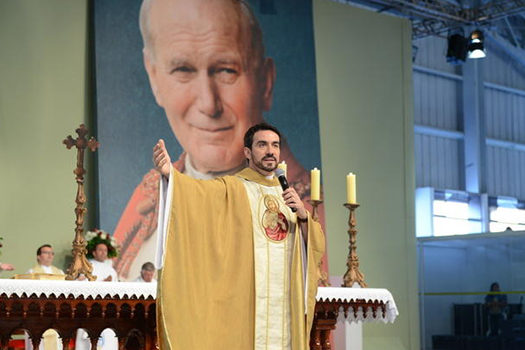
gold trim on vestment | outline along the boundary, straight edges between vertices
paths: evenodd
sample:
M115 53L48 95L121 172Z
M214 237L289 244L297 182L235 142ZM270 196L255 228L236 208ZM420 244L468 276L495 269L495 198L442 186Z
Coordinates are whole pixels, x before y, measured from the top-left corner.
M248 167L235 174L237 176L249 181L255 182L262 185L270 187L275 186L280 186L280 184L278 180L275 176L271 179L266 178L265 176Z

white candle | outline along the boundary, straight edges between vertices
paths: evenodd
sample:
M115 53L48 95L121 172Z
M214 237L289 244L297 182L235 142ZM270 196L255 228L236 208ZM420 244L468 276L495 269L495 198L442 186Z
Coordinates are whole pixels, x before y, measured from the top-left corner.
M356 204L356 175L352 173L350 173L346 176L347 188L347 203L352 204Z
M316 168L315 168L311 170L311 185L310 194L311 200L315 200L319 201L320 199L320 170Z

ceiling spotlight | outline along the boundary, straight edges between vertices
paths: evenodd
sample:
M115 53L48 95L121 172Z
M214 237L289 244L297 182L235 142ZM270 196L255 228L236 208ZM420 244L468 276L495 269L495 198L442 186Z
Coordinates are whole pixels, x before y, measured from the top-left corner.
M470 35L468 45L468 58L473 59L483 58L486 57L486 53L484 49L484 42L483 44L484 38L483 33L479 30L474 30Z

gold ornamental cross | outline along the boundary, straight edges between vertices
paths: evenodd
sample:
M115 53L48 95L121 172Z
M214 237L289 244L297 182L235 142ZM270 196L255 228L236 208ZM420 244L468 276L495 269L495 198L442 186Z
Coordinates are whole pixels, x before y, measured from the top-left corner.
M84 168L84 157L85 149L89 148L93 153L100 145L93 136L88 141L86 138L88 131L83 123L76 130L78 137L74 140L70 134L63 142L69 150L74 146L77 148L77 166L73 172L75 174L78 187L77 189L75 215L76 213L76 222L75 237L72 246L73 261L67 271L66 280L75 280L82 275L90 281L96 280L92 273L92 267L86 257L87 250L86 248L87 244L84 238L83 231L84 217L87 210L84 206L86 199L84 191L84 175L86 172Z

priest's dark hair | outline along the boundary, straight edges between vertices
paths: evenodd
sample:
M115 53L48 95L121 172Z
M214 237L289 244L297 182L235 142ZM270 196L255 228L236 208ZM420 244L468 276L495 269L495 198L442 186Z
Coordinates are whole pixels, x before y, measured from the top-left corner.
M274 126L264 122L255 125L249 128L246 132L244 136L244 146L250 149L252 149L253 139L255 133L262 130L269 130L275 132L279 137L280 142L281 140L281 134L278 129Z
M45 244L41 246L37 249L36 255L38 256L42 254L41 253L42 248L51 248L53 247L49 244Z

